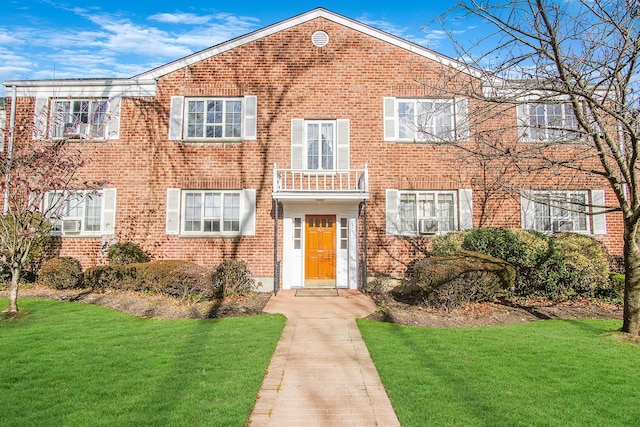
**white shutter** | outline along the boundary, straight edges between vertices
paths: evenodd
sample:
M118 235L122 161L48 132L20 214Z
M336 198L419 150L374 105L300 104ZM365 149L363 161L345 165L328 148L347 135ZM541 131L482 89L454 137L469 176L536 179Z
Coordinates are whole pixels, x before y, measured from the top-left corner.
M473 228L473 213L472 190L470 189L458 189L459 199L459 230L465 230Z
M386 189L386 235L399 235L400 233L398 225L399 223L399 191L394 189Z
M523 195L521 197L521 228L535 230L535 202L534 202Z
M350 166L350 161L349 157L350 151L350 123L348 119L337 119L337 169L342 170L348 170Z
M180 231L180 200L181 190L174 188L168 188L167 191L166 218L166 235L179 235Z
M292 119L291 134L291 169L304 169L304 142L305 128L303 119Z
M47 122L49 114L49 98L44 98L39 97L35 99L35 105L33 125L33 139L36 140L44 139L48 137L47 128Z
M107 139L119 139L120 119L121 111L122 95L116 95L109 100L109 112L107 126Z
M396 118L396 102L394 97L383 97L384 131L384 141L396 141L396 125L397 127Z
M169 132L169 140L182 140L183 124L183 120L184 96L172 96L171 99L170 109Z
M257 137L257 96L253 95L249 95L244 97L244 108L243 139L250 140L255 140Z
M104 189L103 194L103 206L102 227L103 235L113 235L115 228L115 221L116 199L116 189Z
M455 129L456 141L465 141L469 139L470 128L469 124L468 101L466 98L455 99L454 109L455 107Z
M529 124L529 113L528 115L529 108L528 104L519 104L516 109L517 117L517 121L518 139L521 141L530 141L531 139Z
M592 217L592 234L606 234L606 215L604 214L605 208L605 195L603 190L591 190L591 197L592 211L594 214Z
M242 193L243 204L242 206L241 229L241 234L247 236L254 236L256 233L256 189L245 189Z

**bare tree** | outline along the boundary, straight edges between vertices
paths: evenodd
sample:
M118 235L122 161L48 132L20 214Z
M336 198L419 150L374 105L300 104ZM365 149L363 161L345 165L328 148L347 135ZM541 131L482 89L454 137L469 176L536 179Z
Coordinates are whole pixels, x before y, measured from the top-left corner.
M509 191L522 192L524 183L544 182L550 186L582 185L599 180L611 188L617 200L606 203L593 200L573 201L577 204L589 205L591 212L620 212L624 223L624 266L626 274L623 331L636 335L640 334L640 185L638 175L640 97L638 67L640 63L640 11L636 0L577 0L566 2L546 0L463 0L441 18L441 23L450 23L452 18L465 18L465 22L480 22L485 32L483 38L472 44L460 42L456 31L448 31L469 73L442 72L446 80L463 79L463 74L476 76L466 80L465 89L454 94L470 98L469 116L472 137L470 142L452 144L477 157L487 164L496 163L494 170L510 179L493 179ZM519 118L527 117L524 122L500 121L500 117L513 117L516 110ZM491 121L511 124L492 127L486 123ZM562 203L547 197L544 204Z
M18 292L20 279L24 269L40 251L44 243L59 226L65 210L83 198L92 197L101 183L81 181L78 177L80 170L89 160L83 152L84 145L97 132L102 132L106 120L91 129L83 123L84 111L73 113L55 112L49 115L49 108L43 108L32 123L17 123L6 130L8 145L0 154L0 166L2 174L0 185L4 201L3 213L0 217L0 254L11 278L8 312L18 312ZM43 124L49 126L43 135L36 135L36 128L43 128ZM14 131L21 128L21 132Z

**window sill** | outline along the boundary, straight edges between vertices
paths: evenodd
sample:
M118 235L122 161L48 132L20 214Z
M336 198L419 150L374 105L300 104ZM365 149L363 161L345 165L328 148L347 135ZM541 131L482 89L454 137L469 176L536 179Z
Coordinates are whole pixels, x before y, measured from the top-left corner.
M239 232L217 233L194 233L182 232L179 235L180 238L201 238L214 239L235 238L239 238L244 236Z

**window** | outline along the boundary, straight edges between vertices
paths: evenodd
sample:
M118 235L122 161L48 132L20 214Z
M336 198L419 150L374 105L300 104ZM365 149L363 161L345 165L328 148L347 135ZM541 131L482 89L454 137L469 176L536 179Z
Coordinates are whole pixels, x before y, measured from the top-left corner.
M307 169L316 170L330 170L334 169L335 159L335 122L331 121L310 121L306 123L306 135Z
M195 99L187 100L186 119L186 138L199 139L240 139L242 136L242 99L221 99L213 98L211 99Z
M528 211L528 221L525 221L524 227L542 232L590 232L590 227L588 216L588 192L584 191L568 192L554 192L538 191L530 194L529 203L523 204L523 209Z
M468 139L467 99L431 99L427 98L415 99L384 98L384 128L385 140L390 141L419 142L430 141L434 142L445 141L463 140Z
M468 189L446 190L404 190L386 189L386 231L388 235L423 236L442 234L452 231L469 229L473 227L473 209L472 190Z
M302 245L302 218L294 218L294 249L301 249Z
M348 249L349 238L348 233L348 218L340 218L340 249Z
M291 168L297 170L327 171L346 170L350 168L350 121L346 119L326 120L304 119L291 119Z
M52 221L53 225L52 233L67 236L113 234L115 203L115 189L106 189L99 191L55 192L48 193L45 203L45 211Z
M455 230L455 194L451 192L401 192L400 197L399 220L401 232L409 234L434 234L451 231Z
M240 233L240 192L188 191L183 193L184 200L183 204L184 208L184 220L182 228L185 233Z
M107 134L107 120L109 108L109 102L105 99L97 99L91 100L86 99L82 100L53 100L52 125L51 130L53 138L90 138L105 139Z
M571 139L575 139L579 136L576 131L578 127L576 119L570 104L566 103L547 104L537 103L532 103L519 106L518 111L518 116L520 131L520 139L527 141L557 141Z

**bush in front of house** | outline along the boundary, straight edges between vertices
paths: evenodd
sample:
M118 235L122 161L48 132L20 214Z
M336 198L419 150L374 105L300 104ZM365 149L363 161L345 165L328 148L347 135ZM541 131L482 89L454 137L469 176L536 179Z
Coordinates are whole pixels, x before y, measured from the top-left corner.
M217 265L214 272L213 280L215 288L219 290L220 294L224 297L229 297L245 295L255 291L256 287L255 282L249 269L245 261L238 259L226 260Z
M136 263L145 263L149 261L149 257L137 244L130 242L121 242L113 244L108 250L107 257L109 265L120 265Z
M462 246L465 238L469 231L453 231L446 234L434 237L431 241L431 251L433 255L442 256L454 255L463 249Z
M411 278L408 282L395 288L390 294L399 301L416 304L424 304L431 307L442 308L449 310L474 302L482 302L491 300L504 290L513 287L515 283L516 271L510 264L500 259L476 252L462 251L455 255L443 256L432 256L415 262Z
M145 263L136 263L121 265L107 265L92 267L85 272L85 283L94 289L99 290L113 289L118 290L127 290L141 292L151 292L162 295L180 298L184 300L193 298L212 299L219 293L212 282L212 272L208 269L192 262L179 260L159 260Z
M142 265L146 266L139 273L138 277L141 279L144 290L150 291L161 294L180 298L184 300L191 298L198 298L211 299L215 297L219 294L219 290L213 282L211 270L192 262L177 260L157 260Z
M105 265L95 266L87 269L84 274L84 281L86 286L96 290L107 290L144 291L143 284L138 275L139 269L144 269L145 264L131 264L117 265Z
M38 273L38 281L50 288L59 290L66 289L73 289L83 287L83 272L81 264L77 259L69 257L56 257L45 262L40 269Z
M461 250L470 250L486 254L503 260L514 266L517 272L516 284L513 290L514 294L519 296L540 295L556 300L563 300L577 295L594 296L600 293L607 293L612 286L609 279L608 256L602 244L590 236L574 233L560 233L550 236L531 230L499 228L479 228L463 232L453 233L435 238L432 243L434 254L439 255L455 253Z
M567 273L563 286L579 295L585 295L592 296L599 292L608 290L612 287L609 277L609 257L603 244L590 236L574 233L556 233L550 239L564 256L564 263Z

